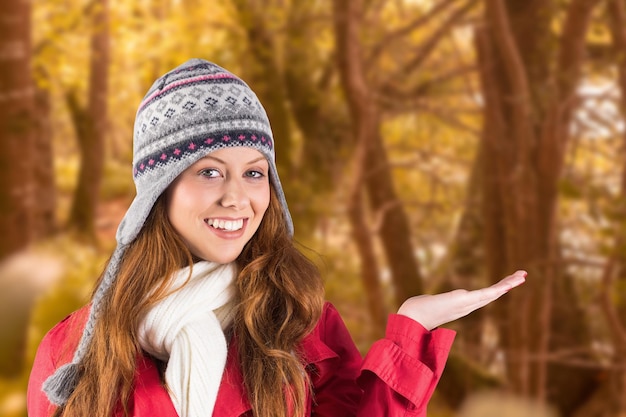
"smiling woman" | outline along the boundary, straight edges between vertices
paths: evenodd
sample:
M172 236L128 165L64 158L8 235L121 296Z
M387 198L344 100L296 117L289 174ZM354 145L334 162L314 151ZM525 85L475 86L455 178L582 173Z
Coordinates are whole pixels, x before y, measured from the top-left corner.
M239 78L211 62L194 59L160 77L147 93L137 112L134 136L134 177L137 193L117 231L117 245L93 293L91 303L59 323L41 341L30 377L27 402L29 416L149 417L252 416L258 417L425 416L427 404L441 375L455 332L437 327L480 308L525 281L525 272L520 271L485 289L411 297L389 319L386 338L375 343L363 360L336 309L324 300L322 279L316 267L294 246L293 225L276 168L273 136L265 111L252 90Z

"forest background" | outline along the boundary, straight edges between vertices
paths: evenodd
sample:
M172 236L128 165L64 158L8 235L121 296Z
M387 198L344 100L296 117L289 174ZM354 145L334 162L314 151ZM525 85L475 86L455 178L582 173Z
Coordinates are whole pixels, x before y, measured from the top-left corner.
M25 386L37 345L47 329L88 300L90 291L114 244L115 228L135 193L131 176L133 118L138 104L155 77L194 56L214 61L246 79L265 105L274 129L279 170L296 226L296 238L323 270L328 298L338 306L361 352L384 333L385 316L411 295L485 286L520 268L529 271L528 283L489 306L450 325L459 332L428 415L437 416L626 416L626 129L626 0L129 0L0 0L0 312L0 416L25 416Z

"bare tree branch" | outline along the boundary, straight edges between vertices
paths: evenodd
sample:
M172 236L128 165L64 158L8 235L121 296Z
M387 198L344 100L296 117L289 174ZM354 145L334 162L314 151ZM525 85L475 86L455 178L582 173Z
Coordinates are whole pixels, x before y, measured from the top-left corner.
M431 9L427 14L419 16L405 26L387 34L375 45L372 48L365 60L366 65L373 65L374 61L379 57L381 53L391 45L396 40L409 34L420 27L429 22L440 13L444 11L458 0L442 0Z
M377 128L375 118L375 109L368 95L368 90L361 65L360 39L358 35L359 17L362 11L360 1L352 1L334 0L333 5L335 20L335 32L337 47L337 56L340 74L352 117L356 149L354 161L354 178L348 188L348 212L353 238L360 255L362 279L367 291L369 309L372 315L374 336L379 336L384 331L385 315L381 301L382 290L379 279L379 268L374 249L373 237L370 232L364 210L363 188L365 164L374 128Z
M614 255L608 259L603 273L600 300L600 304L618 346L626 346L626 330L621 321L613 303L611 294L612 292L614 278L614 273L617 261L616 256ZM617 239L615 247L621 247L621 239Z
M476 72L477 68L475 64L467 64L453 69L436 77L424 81L414 86L407 87L405 83L395 82L389 84L383 88L378 90L379 95L384 95L387 99L396 100L409 100L425 96L432 88L445 82L450 81L458 77L464 76Z
M480 129L469 125L461 120L456 114L473 112L475 111L455 110L449 106L439 107L431 102L423 100L416 100L412 102L405 102L400 106L396 106L397 103L381 100L379 102L381 107L385 107L387 115L392 117L404 114L409 114L418 111L425 114L430 114L449 126L471 134L477 137L481 135Z
M477 0L469 0L456 10L440 25L424 43L422 43L412 58L398 69L387 76L380 84L379 90L387 87L392 80L404 79L406 75L411 73L425 61L429 57L441 40L443 38L449 35L451 28L473 7Z
M625 259L622 253L626 239L626 229L623 225L623 220L626 216L626 206L623 201L623 197L626 196L626 159L623 150L620 155L622 164L621 181L621 200L617 207L617 212L622 224L618 224L612 252L608 259L603 273L600 300L600 305L608 323L614 342L615 358L612 364L622 370L621 374L616 376L617 382L617 405L619 414L626 412L626 374L623 370L626 366L623 358L626 351L626 326L624 320L624 309L617 306L613 300L612 293L614 291L616 278L620 280L619 284L623 283L624 279L620 277L626 267ZM610 0L608 5L609 25L612 35L614 55L618 64L618 82L621 93L620 111L623 119L626 118L626 70L624 66L624 54L626 46L626 10L623 0ZM623 141L626 142L626 133L623 133Z
M558 59L558 68L557 73L559 77L557 81L558 91L558 101L566 101L569 96L575 93L575 88L579 80L581 65L585 51L585 42L591 13L600 0L574 0L570 3L567 13L562 34L560 40L560 47Z
M486 0L487 14L491 17L490 21L494 23L493 28L493 38L504 61L512 91L512 96L515 97L517 104L514 108L517 115L517 124L523 125L527 123L530 114L529 89L528 80L524 70L525 67L513 36L503 0Z

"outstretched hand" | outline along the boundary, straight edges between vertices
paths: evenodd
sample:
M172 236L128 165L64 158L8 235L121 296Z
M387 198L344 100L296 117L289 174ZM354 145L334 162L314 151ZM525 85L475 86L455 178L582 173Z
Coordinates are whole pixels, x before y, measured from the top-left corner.
M512 289L525 282L526 271L518 270L513 274L488 287L470 291L459 289L437 295L423 295L412 297L403 303L397 313L406 316L418 322L429 331L439 326L465 316L495 300Z

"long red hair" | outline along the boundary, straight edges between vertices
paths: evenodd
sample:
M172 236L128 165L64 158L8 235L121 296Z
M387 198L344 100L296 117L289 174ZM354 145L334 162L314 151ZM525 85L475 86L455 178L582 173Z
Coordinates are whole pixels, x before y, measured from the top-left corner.
M255 417L275 417L302 416L306 408L305 403L309 387L304 366L296 352L298 344L312 329L319 319L323 306L323 285L317 268L295 246L286 226L281 206L271 186L270 204L259 229L243 250L236 262L240 270L236 281L239 299L233 329L238 348L245 386ZM65 405L56 410L55 416L111 417L119 411L128 416L128 402L132 394L137 356L141 351L136 334L137 320L148 307L163 297L169 285L169 279L176 270L193 264L192 254L168 221L163 195L157 201L137 238L127 247L121 262L117 278L102 302L102 309L95 324L93 338L81 363L79 383Z

